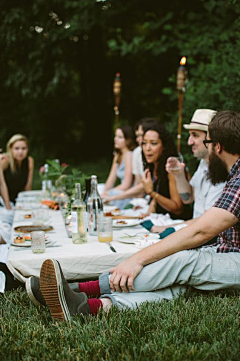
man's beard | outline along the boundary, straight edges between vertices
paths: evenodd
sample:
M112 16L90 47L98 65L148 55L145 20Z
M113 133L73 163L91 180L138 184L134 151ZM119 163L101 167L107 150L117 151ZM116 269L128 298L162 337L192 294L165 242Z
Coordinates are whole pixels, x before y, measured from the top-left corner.
M228 174L228 172L225 163L212 151L210 155L209 156L209 163L208 178L211 182L214 186L215 185L218 183L224 182L227 180Z

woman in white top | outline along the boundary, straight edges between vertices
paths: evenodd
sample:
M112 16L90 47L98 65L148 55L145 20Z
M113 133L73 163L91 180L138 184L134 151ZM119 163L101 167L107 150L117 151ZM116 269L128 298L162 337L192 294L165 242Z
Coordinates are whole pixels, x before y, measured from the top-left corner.
M105 185L104 193L101 195L103 199L107 195L113 195L118 194L128 189L133 185L132 162L132 151L135 147L135 138L134 133L131 127L127 125L123 125L125 126L118 127L115 132L114 143L114 155L112 164L110 172ZM123 200L119 200L109 203L121 209L125 208L125 205L129 203L129 199L125 199ZM119 185L115 186L118 178L121 182Z

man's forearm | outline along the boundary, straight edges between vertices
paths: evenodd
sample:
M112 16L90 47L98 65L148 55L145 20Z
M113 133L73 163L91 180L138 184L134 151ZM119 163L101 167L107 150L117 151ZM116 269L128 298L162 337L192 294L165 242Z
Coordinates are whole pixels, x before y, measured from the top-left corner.
M157 261L170 255L183 250L192 249L203 245L224 230L237 223L238 219L226 211L220 210L213 207L213 208L205 213L205 214L192 224L170 235L159 242L139 252L134 255L136 262L142 264L143 266Z
M184 173L178 175L174 175L178 192L184 204L189 204L193 202L193 193L192 188L186 178Z
M129 290L134 290L134 280L142 270L144 266L160 260L173 254L182 251L196 248L204 244L225 230L239 222L238 218L232 213L226 210L217 207L213 207L192 224L172 234L155 244L140 251L121 263L110 271L111 274L110 283L111 290L121 292L129 292Z
M190 226L182 229L177 232L172 234L161 241L135 254L133 257L135 257L136 261L144 266L157 261L180 251L195 248L207 242L207 239L205 240L206 237L197 233L191 231L193 230L189 230Z
M177 232L177 228L184 225L188 226L196 222L199 218L200 217L192 219L183 222L181 223L174 223L167 226L153 226L151 230L151 232L158 233L164 232L166 229L174 227Z

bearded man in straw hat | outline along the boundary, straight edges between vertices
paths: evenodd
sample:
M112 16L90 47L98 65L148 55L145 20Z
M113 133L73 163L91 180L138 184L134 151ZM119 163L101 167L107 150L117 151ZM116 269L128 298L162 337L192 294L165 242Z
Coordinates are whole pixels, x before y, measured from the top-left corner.
M196 171L190 181L186 178L185 165L184 163L180 163L177 159L172 157L167 160L166 166L166 170L170 173L174 175L179 194L184 204L190 204L194 202L193 211L193 220L199 217L212 207L221 194L225 183L212 184L211 180L208 179L208 167L209 157L208 152L203 143L206 138L209 123L216 114L216 110L206 109L199 109L194 112L190 124L185 124L182 126L189 131L188 145L192 147L193 156L201 161ZM167 230L173 232L174 230L178 230L192 223L192 220L183 223L182 224ZM167 228L165 227L152 226L151 232L162 232ZM175 172L174 168L179 170Z
M203 143L206 137L208 129L208 126L211 120L216 113L216 111L208 109L199 109L194 112L190 124L184 124L184 128L190 131L189 132L188 145L192 147L193 156L201 161L195 173L189 183L186 178L184 170L185 166L182 162L180 166L181 171L178 173L173 173L177 184L177 188L183 203L188 204L192 203L194 200L194 207L193 218L196 218L202 215L206 211L212 207L212 206L221 194L225 183L220 183L215 185L207 178L209 157L208 152ZM171 159L167 164L167 170L171 173Z
M208 170L209 156L208 151L202 142L206 139L209 124L216 113L216 111L208 109L199 109L194 112L190 124L185 124L182 126L189 131L188 145L192 147L193 156L201 161L196 171L190 181L186 178L185 165L184 163L180 163L176 158L168 158L166 166L166 170L170 173L174 175L179 194L184 204L190 204L194 202L193 213L193 219L173 227L169 228L167 226L166 236L169 232L171 233L180 229L190 224L212 207L221 194L225 184L225 182L214 184L211 181L208 177ZM166 227L153 226L151 230L152 232L165 232ZM171 170L175 168L179 169L177 171ZM165 237L165 233L161 235L161 237Z

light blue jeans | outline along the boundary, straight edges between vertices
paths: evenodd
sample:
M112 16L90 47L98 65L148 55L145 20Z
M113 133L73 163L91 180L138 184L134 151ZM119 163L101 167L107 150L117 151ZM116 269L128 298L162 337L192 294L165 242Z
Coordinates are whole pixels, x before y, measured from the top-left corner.
M135 290L127 293L112 292L109 286L109 280L110 276L108 272L101 275L99 279L100 282L101 298L110 298L114 304L119 308L135 308L142 303L148 301L172 300L181 294L185 293L187 285L200 290L207 290L236 289L240 290L240 253L216 253L217 247L203 247L203 248L178 252L161 260L145 266L141 272L134 281L134 286Z
M115 206L121 210L125 208L130 202L133 199L131 198L124 198L126 199L117 200L109 202L108 204L111 205ZM108 192L109 195L112 196L120 194L124 192L125 191L113 189L110 189Z

